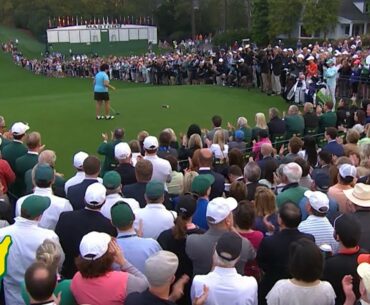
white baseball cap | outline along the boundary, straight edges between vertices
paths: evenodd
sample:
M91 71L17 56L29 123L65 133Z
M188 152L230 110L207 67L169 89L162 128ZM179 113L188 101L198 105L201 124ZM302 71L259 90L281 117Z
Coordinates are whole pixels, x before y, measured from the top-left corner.
M222 63L223 63L223 59L221 58L219 58L219 62Z
M237 202L234 198L230 197L229 198L217 197L210 201L208 204L206 213L207 221L212 224L216 224L219 223L225 219L237 206Z
M83 259L90 260L96 260L102 257L108 250L110 241L112 240L111 236L106 233L102 233L94 231L85 235L82 239L79 246L80 254Z
M27 129L28 131L30 127L22 122L17 122L13 124L11 130L12 134L18 135L22 135L26 133Z
M149 150L153 150L158 148L159 145L158 142L157 138L153 136L149 136L145 138L143 144L145 149Z
M311 54L306 60L308 61L313 60L315 59Z
M349 176L355 178L356 178L357 172L356 167L350 164L342 164L339 168L339 173L341 177L345 178Z
M88 156L88 154L86 152L82 152L82 151L75 154L73 160L73 166L76 168L81 169L83 165L83 163Z
M303 60L305 56L303 54L300 54L296 57L298 58L302 58Z
M123 142L116 144L114 151L115 153L115 158L119 159L117 160L127 159L131 154L131 150L128 144Z
M308 199L309 203L314 210L320 213L326 213L329 209L329 200L326 194L323 193L319 191L311 191L309 190L304 193L304 196Z
M101 205L105 202L106 198L106 188L100 183L97 182L92 184L86 189L84 200L85 199L86 204L95 205Z
M365 287L366 291L370 291L370 264L365 262L361 263L360 263L357 268L357 272L358 274L361 278Z

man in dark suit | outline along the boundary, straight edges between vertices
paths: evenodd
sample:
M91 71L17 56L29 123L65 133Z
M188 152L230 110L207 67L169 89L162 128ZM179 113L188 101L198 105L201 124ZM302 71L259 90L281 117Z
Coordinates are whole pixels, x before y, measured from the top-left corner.
M319 118L314 111L314 108L312 103L307 102L307 103L304 104L304 112L303 116L304 120L305 128L304 134L317 134L318 132L319 122Z
M123 187L123 193L124 197L128 198L132 198L138 201L140 205L140 208L144 208L146 206L145 193L147 183L151 180L152 175L153 171L153 166L151 162L147 160L142 159L137 161L135 168L135 173L137 182L133 184L125 185Z
M266 165L267 163L271 163L275 164L276 169L279 165L277 159L276 160L273 156L273 149L272 145L268 143L264 143L261 147L261 151L262 159L258 160L257 163L261 170L261 178L263 179L267 178L265 176L265 171Z
M123 186L131 184L138 182L137 181L135 173L135 168L131 163L131 150L128 144L123 142L117 144L114 149L115 153L115 157L118 161L119 163L117 167L115 169L119 174L121 178L121 182Z
M285 135L286 129L286 125L284 121L279 117L279 111L277 108L273 107L269 109L269 116L270 120L268 124L267 123L270 137L272 141L274 141L275 137Z
M74 261L79 254L79 247L82 237L88 233L94 231L106 233L114 237L117 235L117 232L109 220L100 213L101 208L105 202L106 196L106 189L102 184L95 182L88 187L84 196L86 207L80 210L62 213L56 226L55 231L59 238L60 242L65 254L65 259L62 270L62 275L66 278L71 279L77 271Z
M289 247L291 243L302 238L307 238L314 241L314 237L312 235L299 232L297 228L301 220L301 211L294 203L285 203L279 210L279 215L278 220L280 227L280 231L271 236L266 236L262 241L257 253L257 261L260 268L264 271L264 275L260 284L259 291L259 304L266 304L265 298L267 294L278 280L289 278L290 276L288 269Z
M334 127L329 127L326 129L325 136L325 137L328 142L323 148L323 151L326 151L337 157L345 156L344 155L344 150L343 145L339 144L336 140L338 133L337 129Z
M85 206L84 198L86 190L88 186L94 183L99 182L97 178L98 178L100 171L100 160L95 156L90 156L85 159L83 163L83 167L85 174L85 179L80 183L76 185L72 186L68 189L67 198L70 202L75 210L83 209Z
M144 208L146 205L145 192L147 183L151 180L153 171L153 166L151 162L147 160L143 159L137 162L135 168L135 173L137 182L132 184L127 185L123 185L123 190L122 192L124 197L128 198L132 198L139 202L140 208ZM163 205L168 209L172 209L173 205L171 204L168 192L165 192Z
M210 174L215 177L215 182L212 184L211 191L209 198L211 200L214 198L218 197L222 197L224 190L225 179L224 176L216 172L211 169L213 161L213 157L212 152L208 149L202 149L200 150L199 159L199 169L198 171L199 175L206 174Z

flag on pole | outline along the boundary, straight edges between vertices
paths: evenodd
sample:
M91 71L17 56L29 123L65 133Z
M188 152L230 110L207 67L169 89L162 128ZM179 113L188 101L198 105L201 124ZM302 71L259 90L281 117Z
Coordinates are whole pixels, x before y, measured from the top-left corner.
M105 24L105 20L103 15L102 22L104 26Z
M106 20L106 24L109 24L107 25L111 24L109 22L109 17L107 16Z

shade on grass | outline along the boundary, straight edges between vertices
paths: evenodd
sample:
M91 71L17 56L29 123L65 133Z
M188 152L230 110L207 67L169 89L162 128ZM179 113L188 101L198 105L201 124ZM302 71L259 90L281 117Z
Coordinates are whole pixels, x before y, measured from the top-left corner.
M137 84L129 84L122 82L114 81L113 85L117 87L116 91L111 93L112 106L121 114L111 121L96 121L91 79L55 79L37 76L14 65L10 59L10 55L0 53L0 64L2 72L0 76L0 114L6 118L7 126L11 126L12 122L19 121L28 122L32 130L41 132L43 141L47 149L54 149L57 153L57 170L64 173L69 177L72 173L71 161L74 153L80 150L84 150L89 153L95 153L97 148L101 141L101 133L110 131L117 127L125 128L127 141L135 138L140 130L144 129L157 136L161 130L168 127L173 128L177 134L185 132L191 123L196 123L205 128L211 128L211 117L215 114L219 114L224 118L224 127L229 120L234 125L238 116L245 116L253 127L255 112L263 112L267 115L268 108L274 106L283 110L288 107L280 97L268 97L255 90L249 91L242 89L221 87L209 85L205 86L156 86ZM162 108L162 105L169 105L169 108Z

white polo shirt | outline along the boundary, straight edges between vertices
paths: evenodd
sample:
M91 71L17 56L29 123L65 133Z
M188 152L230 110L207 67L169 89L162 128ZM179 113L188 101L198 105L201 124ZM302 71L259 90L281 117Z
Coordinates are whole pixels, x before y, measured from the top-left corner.
M239 275L235 268L224 268L216 266L214 270L205 275L198 275L194 277L191 289L191 297L192 301L203 294L203 286L206 285L209 289L209 294L207 299L205 305L258 305L258 297L257 293L258 289L257 280L253 277Z
M100 211L102 215L111 220L111 208L115 203L119 201L123 201L127 203L131 208L134 211L140 208L138 201L132 198L125 198L120 195L121 194L116 193L115 194L111 194L106 196L106 200L102 207Z
M45 210L43 214L39 223L40 227L52 230L55 230L56 225L62 212L72 211L73 210L72 206L68 200L64 198L53 195L51 188L43 188L35 187L33 194L27 195L22 197L17 200L16 206L15 215L20 217L21 211L21 207L23 203L26 198L32 195L37 195L47 197L49 197L51 201L49 208Z
M171 177L172 169L170 164L169 161L161 158L156 155L152 155L154 156L145 156L144 159L149 161L152 163L153 167L153 172L151 180L157 180L164 183L165 185L166 190L167 190L166 185L167 182L171 182Z
M142 220L143 226L143 237L148 238L152 238L156 240L161 233L166 230L174 226L174 221L177 216L176 212L167 210L162 203L148 203L144 208L140 209L134 211L136 218L134 224L135 229L138 229L140 220Z

